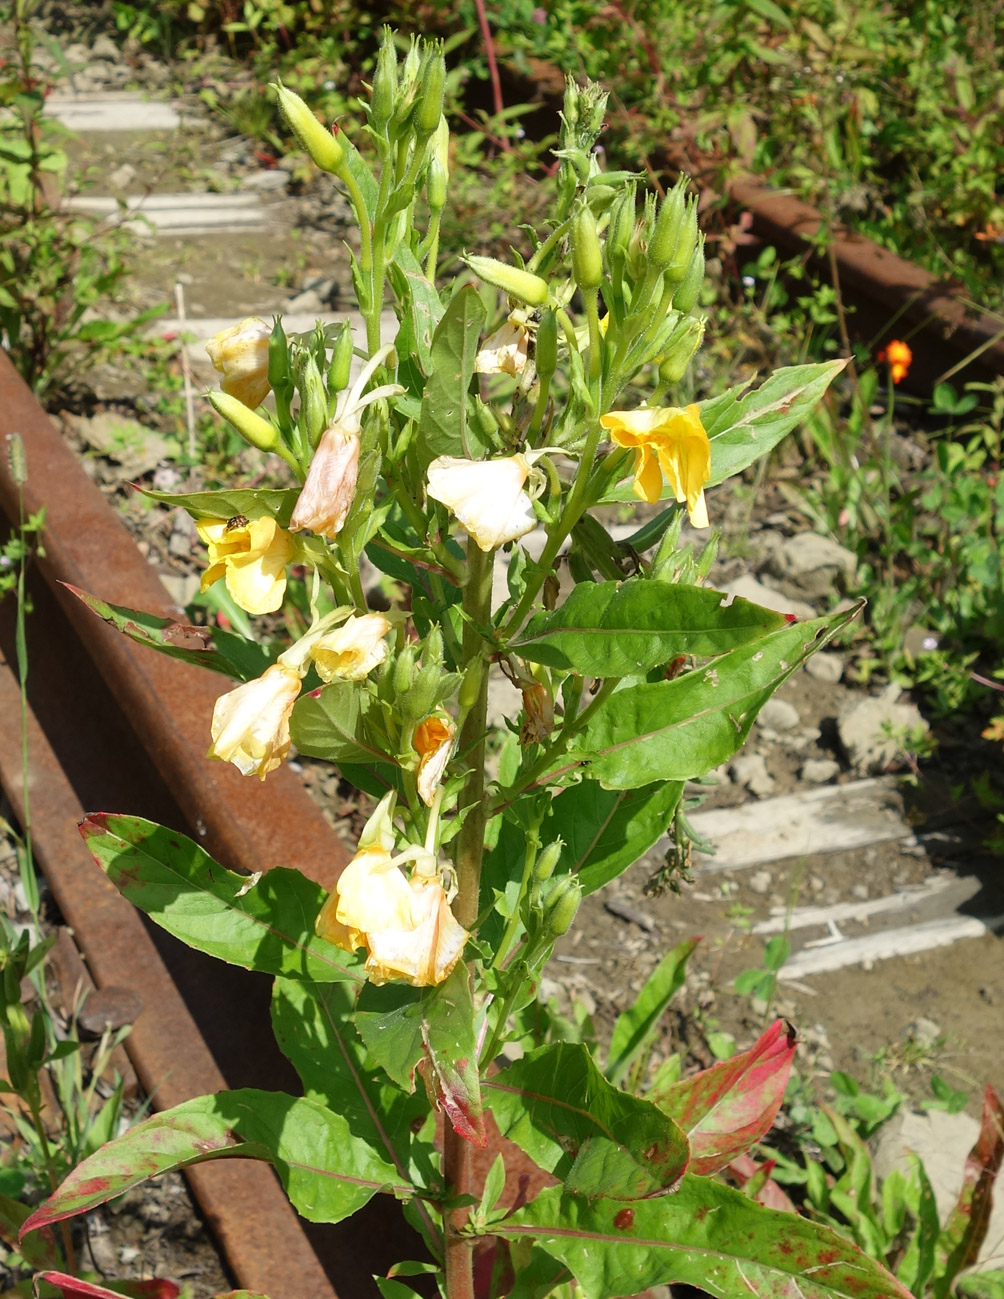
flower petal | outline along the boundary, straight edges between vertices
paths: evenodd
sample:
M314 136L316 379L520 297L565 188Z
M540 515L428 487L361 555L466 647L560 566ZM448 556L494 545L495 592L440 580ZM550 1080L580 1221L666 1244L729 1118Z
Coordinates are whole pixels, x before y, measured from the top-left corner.
M367 938L369 953L365 969L374 983L383 983L394 978L403 978L414 986L433 986L447 979L461 955L469 933L455 920L440 881L415 877L410 881L416 925L410 930L390 929L368 933Z
M391 625L382 614L372 613L360 616L352 616L339 628L326 634L313 644L310 652L319 675L326 683L336 679L361 680L387 658L388 648L385 639Z
M448 507L482 550L486 552L517 539L533 529L536 521L529 496L522 490L530 471L530 464L524 456L517 455L494 460L474 461L451 457L439 457L430 464L428 471L428 495Z
M335 538L343 526L354 497L357 479L360 444L357 432L347 432L338 424L333 424L322 434L290 520L290 530L308 529L322 536Z
M206 343L206 350L215 368L224 375L221 385L223 391L234 397L252 411L261 405L271 388L268 378L268 357L271 328L258 317L250 317L216 335Z
M301 687L300 675L277 662L269 667L261 677L240 686L220 697L216 702L211 726L212 742L206 756L233 763L244 775L257 774L262 779L281 764L290 746L289 717Z
M412 892L405 877L388 852L380 848L370 848L358 853L343 870L335 886L338 899L334 913L339 923L366 934L377 930L390 929L411 931L419 919L414 913Z

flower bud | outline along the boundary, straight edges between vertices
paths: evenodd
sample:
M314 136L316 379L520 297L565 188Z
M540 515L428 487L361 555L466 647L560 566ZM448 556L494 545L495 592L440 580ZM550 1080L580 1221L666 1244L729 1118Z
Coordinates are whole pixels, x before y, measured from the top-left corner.
M433 708L439 703L442 692L440 687L443 679L442 667L437 663L425 663L416 673L408 693L398 695L397 700L399 711L404 721L412 723L417 722L428 715Z
M281 82L269 83L276 91L281 111L287 123L300 144L307 152L318 167L327 172L337 174L344 162L345 152L339 140L329 131L324 128L313 113L298 95L284 87Z
M683 279L673 298L673 307L683 314L689 313L697 303L700 288L703 281L705 268L704 247L704 236L700 235Z
M219 414L223 416L248 443L266 452L274 449L278 444L279 438L278 431L269 421L251 410L235 397L221 391L210 391L207 398Z
M282 394L288 399L293 390L293 378L289 355L289 348L287 339L280 319L276 317L269 337L267 377L270 385L277 394Z
M648 249L648 260L650 265L663 271L670 263L679 242L683 228L686 209L686 178L681 176L676 185L664 199L658 213Z
M628 185L624 189L615 204L611 214L607 240L608 256L613 259L626 257L635 226L635 191L633 185Z
M541 380L546 380L552 377L557 367L558 355L558 326L555 312L547 311L542 315L537 332L535 356L536 371Z
M415 651L413 646L407 644L396 656L393 673L393 680L392 684L394 695L399 702L410 691L413 682L415 665Z
M382 30L382 36L373 83L370 108L370 120L374 127L381 131L391 119L397 86L397 57L393 39L389 27Z
M416 727L413 739L413 745L420 758L416 780L417 790L426 806L432 806L435 796L444 776L455 743L457 732L456 724L450 717L434 714L427 717Z
M327 423L327 396L319 369L315 360L312 356L307 359L300 382L300 422L304 433L312 447L316 446Z
M538 854L533 867L534 878L540 883L547 881L551 877L560 858L562 849L564 845L562 840L558 839L551 843Z
M581 886L576 876L568 875L559 880L546 899L545 907L544 926L549 937L556 938L567 932L573 922L581 901L582 893Z
M434 664L440 667L443 663L444 647L444 642L442 633L438 624L432 624L426 636L422 652L422 664Z
M542 306L548 301L549 291L547 283L537 275L494 258L470 254L463 259L470 269L481 279L531 306Z
M659 364L659 378L662 383L672 385L680 382L689 364L700 345L704 334L704 322L690 317L675 331Z
M672 283L681 283L684 278L691 263L698 240L697 199L692 197L687 202L679 238L672 256L665 268L666 279Z
M574 280L580 291L588 292L599 288L603 277L603 266L602 253L595 218L588 205L583 204L576 213L572 223L572 271Z
M441 212L445 206L447 196L448 178L437 156L434 153L430 159L426 176L426 197L429 209L433 213Z
M436 41L428 45L418 93L418 103L414 120L414 129L419 139L427 138L435 132L441 120L446 78L446 67L441 42Z
M206 350L215 368L224 375L221 385L224 392L238 399L251 410L258 409L270 390L269 365L271 348L270 337L271 331L264 321L256 317L250 317L222 331L206 342Z
M337 400L337 395L347 387L351 376L351 366L353 355L353 340L350 325L346 322L341 327L334 345L327 376L329 416L333 414L332 403Z

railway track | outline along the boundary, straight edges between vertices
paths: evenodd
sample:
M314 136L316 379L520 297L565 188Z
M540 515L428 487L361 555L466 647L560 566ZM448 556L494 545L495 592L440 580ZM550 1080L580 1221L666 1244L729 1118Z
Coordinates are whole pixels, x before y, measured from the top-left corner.
M141 649L94 617L61 584L70 583L126 605L177 618L180 614L154 571L11 366L0 352L0 441L16 430L24 442L28 471L23 507L29 512L45 507L44 558L33 560L30 576L31 613L28 620L30 791L36 857L96 985L131 988L144 1004L127 1045L140 1084L162 1109L202 1093L235 1086L296 1089L296 1080L271 1039L268 979L210 961L147 924L95 867L75 828L85 811L120 810L151 817L194 837L231 869L249 872L286 864L329 887L347 854L294 774L282 769L252 789L231 767L205 762L207 726L219 684L199 670ZM239 1287L288 1299L348 1299L377 1293L370 1276L386 1253L387 1264L407 1254L393 1206L353 1220L352 1227L313 1227L298 1220L269 1166L244 1161L207 1163L186 1172L195 1195ZM21 799L19 694L14 656L14 608L11 600L0 603L0 785L16 809ZM0 458L0 529L18 518L18 496L5 453Z

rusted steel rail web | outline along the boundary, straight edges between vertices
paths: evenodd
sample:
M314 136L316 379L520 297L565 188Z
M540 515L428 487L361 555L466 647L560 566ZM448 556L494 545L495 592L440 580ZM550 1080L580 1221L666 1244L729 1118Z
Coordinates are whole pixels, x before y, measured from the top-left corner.
M145 1005L127 1044L137 1075L158 1109L225 1086L296 1087L295 1078L272 1041L268 1017L269 979L206 959L145 922L95 867L75 828L84 811L113 810L149 816L197 838L226 865L242 871L292 865L329 887L347 857L344 849L292 773L280 769L262 785L204 757L213 702L224 682L206 673L135 646L96 618L59 584L67 581L117 603L179 617L153 570L11 366L0 352L0 436L17 431L25 444L29 480L23 489L25 512L46 508L45 559L33 561L28 627L32 822L37 858L99 987L129 987ZM377 1293L370 1275L402 1254L396 1206L377 1204L369 1216L338 1227L309 1227L293 1213L271 1169L253 1161L226 1161L193 1167L186 1174L239 1286L284 1299L348 1299ZM13 658L13 601L5 601L0 612L0 782L15 808L20 804L19 696ZM10 522L17 519L17 497L4 446L0 459L0 508Z

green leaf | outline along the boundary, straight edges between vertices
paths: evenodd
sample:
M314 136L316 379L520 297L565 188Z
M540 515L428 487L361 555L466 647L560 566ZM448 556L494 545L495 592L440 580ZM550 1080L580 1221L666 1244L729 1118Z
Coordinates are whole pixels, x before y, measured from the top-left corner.
M425 464L440 454L478 459L490 445L477 426L469 421L468 394L474 372L475 359L487 314L479 294L472 286L465 286L453 299L445 310L434 335L431 352L432 371L424 390L418 432L418 441Z
M630 1207L611 1199L585 1200L552 1187L492 1229L496 1235L537 1245L567 1265L589 1299L612 1299L658 1285L687 1284L721 1299L884 1299L910 1299L909 1292L879 1264L834 1231L788 1213L766 1209L736 1191L713 1180L688 1174L674 1195L636 1202Z
M354 1028L355 990L342 983L315 984L278 977L274 983L271 1009L273 1029L280 1049L296 1068L307 1097L343 1115L355 1135L365 1141L405 1177L412 1137L410 1124L425 1113L420 1100L381 1080L368 1065L367 1053Z
M762 608L742 598L732 599L708 588L635 578L623 582L581 583L574 588L563 604L552 612L537 614L510 646L528 660L594 677L622 677L643 674L679 655L716 656L762 637L786 624L784 614Z
M561 836L564 844L557 872L576 871L584 894L589 894L618 876L642 857L665 832L682 794L683 782L667 781L628 790L606 790L593 780L585 780L561 792L553 799L541 832L542 842L550 842Z
M142 492L150 498L169 505L185 509L194 518L228 519L242 514L249 518L272 514L283 527L287 526L299 495L299 489L238 489L176 494L141 488Z
M402 244L397 249L388 271L392 287L402 307L400 332L397 344L399 359L416 357L422 374L427 377L433 373L432 342L435 331L443 315L443 305L435 286L428 280L410 249ZM420 386L416 381L410 387L417 392ZM406 376L400 376L400 381L404 382Z
M897 1270L897 1276L912 1293L922 1295L935 1268L935 1252L940 1232L940 1224L934 1191L920 1157L913 1153L909 1157L911 1163L910 1176L904 1179L905 1189L902 1197L914 1218L914 1228L904 1249ZM891 1178L886 1178L882 1188L884 1197Z
M652 1037L664 1012L672 998L685 981L688 962L700 939L691 937L666 954L646 981L632 1006L618 1016L613 1028L608 1055L606 1073L612 1083L619 1084L636 1058Z
M356 959L314 935L313 924L326 895L323 889L298 871L278 867L257 877L236 874L219 865L197 844L181 834L141 818L101 813L87 815L79 828L96 861L119 891L158 925L193 948L243 968L320 982L345 979L362 982L361 967Z
M377 1062L400 1088L412 1090L416 1068L420 1071L431 1099L446 1113L458 1134L482 1148L486 1143L479 1079L474 1010L468 971L460 962L445 982L423 993L398 985L366 986L361 994L355 1022L358 1033Z
M590 763L589 775L609 788L635 788L660 780L685 780L700 776L729 759L741 747L761 707L774 692L811 654L825 645L858 612L857 608L784 628L715 660L712 664L669 681L629 687L615 692L605 701L569 746L568 758Z
M349 681L334 681L298 699L291 714L290 733L292 741L301 752L337 763L396 766L396 760L384 751L368 732L367 715L373 703L373 696L365 685Z
M557 1043L535 1050L483 1084L501 1134L519 1145L539 1166L563 1179L568 1189L584 1195L630 1200L666 1194L677 1184L686 1166L688 1154L686 1139L675 1124L648 1102L621 1091L607 1081L581 1044Z
M215 627L198 627L109 603L68 583L63 584L100 618L138 643L174 658L214 671L243 682L258 678L271 663L272 657L267 649L253 641Z
M699 403L702 422L711 443L711 475L708 486L713 486L740 472L769 451L793 428L806 417L847 362L839 360L783 368L777 371L760 387L750 392L746 383ZM603 503L635 500L632 484L629 479L610 488L602 498ZM667 486L662 496L671 500L673 492Z
M77 1166L48 1200L29 1218L22 1231L32 1230L97 1207L155 1176L217 1158L256 1158L272 1162L295 1209L310 1222L338 1222L360 1209L377 1191L410 1192L410 1186L362 1140L353 1134L346 1119L313 1101L276 1092L244 1089L201 1096L138 1124Z

